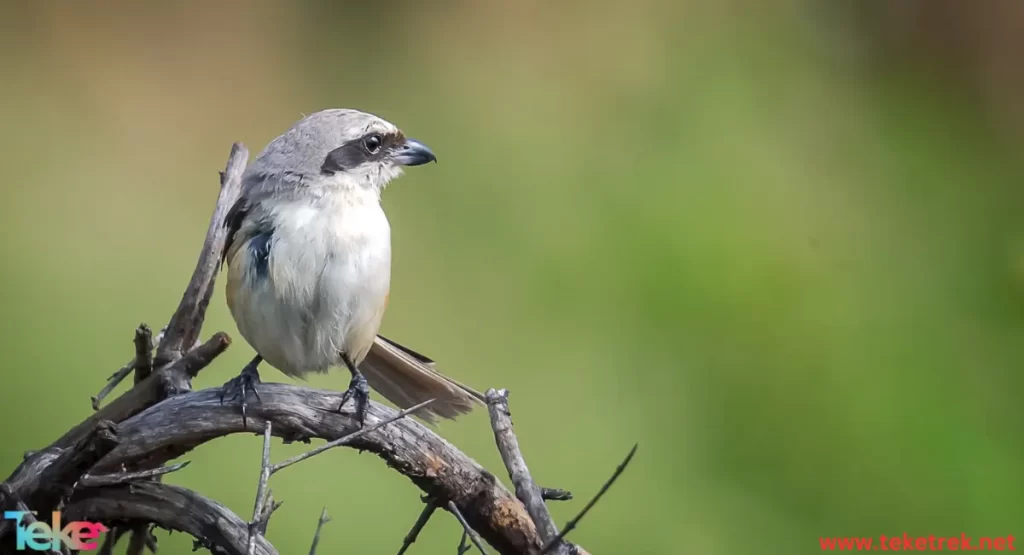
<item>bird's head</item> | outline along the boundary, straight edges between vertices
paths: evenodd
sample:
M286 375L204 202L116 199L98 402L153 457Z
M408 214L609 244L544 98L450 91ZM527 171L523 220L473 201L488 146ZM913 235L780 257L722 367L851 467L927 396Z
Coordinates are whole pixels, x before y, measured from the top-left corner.
M272 141L247 170L247 181L276 182L275 187L288 186L307 186L333 188L364 188L380 193L391 180L401 175L404 166L415 166L437 160L430 148L418 141L407 137L394 124L374 115L350 109L329 109L312 114L299 121L288 131Z

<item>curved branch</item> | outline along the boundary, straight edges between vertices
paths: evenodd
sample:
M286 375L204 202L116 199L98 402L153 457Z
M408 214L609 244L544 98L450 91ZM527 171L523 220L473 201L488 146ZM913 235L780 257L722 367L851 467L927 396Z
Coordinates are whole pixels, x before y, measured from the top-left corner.
M353 414L337 411L342 393L282 384L264 383L259 386L260 401L252 406L245 426L236 405L220 403L220 389L209 389L172 397L119 424L120 444L91 471L97 473L114 471L123 464L133 467L157 466L206 442L231 433L262 433L266 421L271 421L273 434L291 441L318 438L334 440L356 429ZM540 552L542 542L532 521L521 503L490 472L422 424L409 419L402 419L352 440L350 447L375 453L431 497L452 501L471 526L501 554L535 554ZM366 420L367 426L394 416L396 411L376 403L370 403Z
M104 521L136 521L142 523L154 523L166 529L188 533L206 547L216 546L229 555L246 555L247 533L248 528L246 522L222 505L188 489L157 482L135 482L125 486L82 489L78 490L63 513L69 521L81 520ZM265 555L278 555L276 549L260 535L256 539L255 553Z

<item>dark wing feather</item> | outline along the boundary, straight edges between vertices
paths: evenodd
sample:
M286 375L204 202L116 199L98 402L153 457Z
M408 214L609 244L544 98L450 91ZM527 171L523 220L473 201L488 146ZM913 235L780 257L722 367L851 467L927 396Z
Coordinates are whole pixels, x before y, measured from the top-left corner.
M237 200L229 210L225 219L224 225L228 230L224 248L221 259L222 266L227 257L236 234L249 210L249 205L246 199L243 197Z
M431 366L435 363L433 360L425 356L382 335L377 334L381 340L402 351L421 363L425 365Z

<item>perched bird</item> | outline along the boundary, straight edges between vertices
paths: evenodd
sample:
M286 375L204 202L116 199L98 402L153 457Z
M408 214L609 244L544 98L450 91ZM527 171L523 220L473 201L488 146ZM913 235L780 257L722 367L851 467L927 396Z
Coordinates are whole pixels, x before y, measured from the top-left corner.
M350 399L354 399L357 421L363 425L370 386L402 409L430 399L436 399L417 415L429 421L435 416L452 418L471 409L483 396L478 392L438 373L430 359L377 334L389 299L391 260L390 226L379 200L388 183L403 173L402 166L418 166L437 159L425 144L407 137L393 124L371 114L345 109L330 109L304 117L285 133L273 140L243 173L243 194L227 215L229 234L224 259L227 269L226 302L241 334L258 353L239 375L225 384L221 396L240 397L243 420L248 390L258 397L259 365L263 360L290 376L300 377L344 364L353 375L338 410Z

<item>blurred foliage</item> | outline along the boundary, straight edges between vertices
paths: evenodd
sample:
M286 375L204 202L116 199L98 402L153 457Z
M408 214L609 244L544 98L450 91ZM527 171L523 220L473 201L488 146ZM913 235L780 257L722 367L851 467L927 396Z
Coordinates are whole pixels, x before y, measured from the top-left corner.
M435 148L441 164L411 171L384 194L395 241L393 292L383 331L438 359L447 373L480 387L509 387L522 446L540 483L573 490L578 500L551 506L559 523L573 515L636 440L641 446L632 467L572 536L594 553L813 553L820 535L933 534L1020 535L1024 516L1021 361L1024 354L1024 244L1019 62L1005 50L1024 22L1013 2L1002 12L986 3L908 2L899 11L880 1L848 4L726 2L394 3L5 3L0 12L0 162L3 166L2 366L0 467L12 469L24 450L40 448L90 412L89 398L132 353L132 330L141 320L159 328L176 306L206 228L220 170L235 139L256 151L305 113L332 106L375 111ZM324 553L395 552L420 510L415 487L371 456L340 449L273 477L274 496L286 502L271 521L269 537L285 554L307 550L322 505L335 517L321 537ZM186 455L194 463L169 481L198 489L245 516L252 510L261 440L230 436ZM438 431L499 474L501 466L483 410ZM413 549L417 553L450 553L460 537L453 518L436 518ZM213 387L235 375L252 351L239 340L195 385ZM218 293L204 335L222 328L240 339ZM160 534L162 553L188 553L188 538ZM337 372L311 381L317 387L343 389L348 377ZM305 449L274 443L275 461Z

